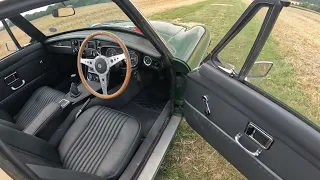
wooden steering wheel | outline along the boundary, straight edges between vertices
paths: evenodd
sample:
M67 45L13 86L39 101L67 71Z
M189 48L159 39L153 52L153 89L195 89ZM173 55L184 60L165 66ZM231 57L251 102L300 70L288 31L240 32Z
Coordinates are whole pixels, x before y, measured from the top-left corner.
M79 75L81 80L83 84L90 93L102 99L111 99L116 97L120 95L126 88L129 82L131 75L131 63L129 53L126 46L119 37L111 33L107 32L97 32L87 36L82 43L79 50L77 60L77 66ZM119 44L121 48L123 53L115 56L109 57L99 54L93 59L87 59L81 58L86 45L90 39L99 35L104 35L112 38ZM110 68L115 65L124 59L126 63L126 75L123 83L119 90L118 90L112 94L108 94L107 86L108 86ZM81 64L83 64L93 69L93 72L98 75L100 82L103 94L101 94L92 89L87 82L85 77L84 77Z

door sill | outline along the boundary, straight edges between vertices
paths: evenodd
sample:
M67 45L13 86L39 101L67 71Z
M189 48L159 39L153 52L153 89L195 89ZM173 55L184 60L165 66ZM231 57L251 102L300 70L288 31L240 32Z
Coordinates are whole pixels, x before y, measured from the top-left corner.
M182 118L181 115L174 114L171 118L159 141L155 148L154 149L145 166L141 173L137 179L140 180L150 180L155 178L161 164L169 147L178 127L180 123Z

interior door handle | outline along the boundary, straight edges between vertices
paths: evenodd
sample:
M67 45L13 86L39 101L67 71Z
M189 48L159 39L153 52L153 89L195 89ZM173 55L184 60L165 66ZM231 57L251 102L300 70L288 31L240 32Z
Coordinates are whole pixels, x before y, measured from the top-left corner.
M210 115L211 111L208 103L209 101L209 97L207 95L203 95L202 98L203 101L205 105L205 111L204 112L207 116Z
M13 87L12 85L11 89L14 91L15 91L19 89L25 85L25 80L22 80L21 86L20 84L18 87Z
M259 148L254 152L252 152L250 151L241 144L240 141L239 141L242 136L242 135L243 134L239 133L235 136L235 140L238 145L249 154L255 157L259 156L261 154L262 150Z

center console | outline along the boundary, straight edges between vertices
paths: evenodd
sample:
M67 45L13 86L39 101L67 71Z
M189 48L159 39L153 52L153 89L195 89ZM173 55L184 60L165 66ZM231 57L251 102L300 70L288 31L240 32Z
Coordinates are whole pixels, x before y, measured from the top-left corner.
M74 96L71 92L68 92L65 97L65 100L69 101L72 105L76 104L83 101L84 100L88 98L92 95L85 87L81 82L80 84L78 84L77 88L80 94L78 96ZM93 81L87 81L87 82L92 89L97 92L101 90L101 86L99 82Z

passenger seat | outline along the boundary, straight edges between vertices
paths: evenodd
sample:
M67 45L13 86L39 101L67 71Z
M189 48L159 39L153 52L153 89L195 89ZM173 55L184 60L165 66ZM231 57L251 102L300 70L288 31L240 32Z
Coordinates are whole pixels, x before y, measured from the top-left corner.
M65 94L59 91L54 89L47 86L43 86L35 91L32 95L27 101L22 108L18 113L18 114L13 117L11 117L8 113L3 110L0 109L0 124L2 124L10 127L16 129L23 131L27 129L32 122L36 120L37 117L50 103L55 102L57 103L64 98Z

